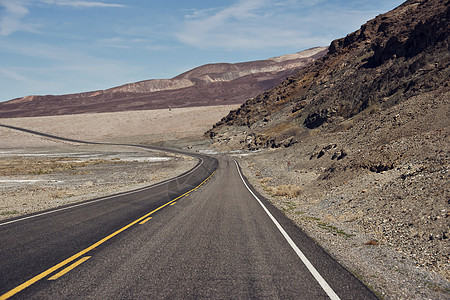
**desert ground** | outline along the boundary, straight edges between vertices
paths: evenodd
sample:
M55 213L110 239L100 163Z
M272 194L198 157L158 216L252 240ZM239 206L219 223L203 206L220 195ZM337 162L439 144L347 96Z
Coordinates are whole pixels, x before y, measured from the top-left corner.
M450 222L449 201L450 197L449 182L449 93L427 93L413 97L386 110L370 110L340 123L334 130L317 129L304 132L298 135L297 143L291 146L234 154L239 158L245 174L254 187L301 227L339 261L386 299L449 299L450 293L449 234ZM252 141L237 131L228 130L214 145L220 149L227 149L233 143L243 146Z
M382 197L404 188L402 184L416 182L420 185L428 180L418 164L400 165L394 169L377 172L364 171L357 174L330 174L331 155L339 149L333 144L344 145L351 156L350 145L357 145L360 129L356 123L348 134L356 133L354 137L336 135L320 136L290 149L266 149L258 151L231 151L221 147L211 148L210 141L203 136L204 132L236 106L221 106L164 110L7 119L0 119L0 123L27 128L59 136L90 141L166 145L221 155L232 155L239 160L245 174L258 190L320 244L343 265L374 290L383 299L448 299L450 288L448 277L448 260L436 254L449 247L447 240L438 235L449 228L438 229L448 223L448 213L445 207L432 206L428 214L417 214L417 223L421 220L427 224L415 233L399 231L390 226L392 220L406 224L408 214L402 211L413 212L419 207L410 206L406 201L400 208ZM0 218L5 219L96 197L120 192L148 185L178 175L194 166L197 161L188 157L147 151L138 148L111 146L93 146L57 141L7 129L0 127ZM438 162L433 176L446 176L442 171L447 167ZM436 140L447 139L447 134L431 136ZM320 150L324 150L323 158L318 158ZM424 239L422 244L413 244ZM427 217L436 216L432 221ZM399 112L393 111L395 117Z
M224 105L222 106L213 106L135 111L104 113L63 115L59 116L8 118L0 119L0 124L16 126L64 137L89 141L123 143L153 143L186 140L202 138L203 133L232 109L236 109L240 105ZM8 137L8 134L1 134L0 149L14 143L18 143L19 147L28 147L32 141L36 143L35 138L30 137L18 142L16 137Z
M198 160L190 157L152 151L131 147L120 146L88 145L50 139L18 131L0 127L0 219L6 219L94 198L139 188L174 177L194 167ZM1 119L0 124L11 125L68 138L100 142L145 144L150 143L169 143L174 140L184 141L187 146L202 138L203 132L235 106L188 108L146 111L72 115L5 119Z

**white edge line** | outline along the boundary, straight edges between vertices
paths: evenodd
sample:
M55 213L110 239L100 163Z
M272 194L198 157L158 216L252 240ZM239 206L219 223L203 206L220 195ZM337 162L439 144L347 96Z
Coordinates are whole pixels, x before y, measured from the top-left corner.
M256 196L246 183L242 175L236 160L234 160L239 174L241 179L246 187L249 191L262 207L267 214L282 234L301 260L319 284L329 297L331 299L335 300L339 300L339 297L320 274L312 264L298 247L279 223L264 205L260 199Z
M21 218L5 222L0 224L2 226L13 223L45 215L74 208L77 207L94 203L102 201L121 196L129 195L135 193L159 186L161 185L181 178L179 175L175 177L147 187L145 187L127 192L120 193L115 195L106 196L99 199L85 202L73 205L66 207L53 210L26 217ZM204 162L202 158L198 156L200 162L197 166L188 172L182 175L182 177L186 176L190 174L200 167Z

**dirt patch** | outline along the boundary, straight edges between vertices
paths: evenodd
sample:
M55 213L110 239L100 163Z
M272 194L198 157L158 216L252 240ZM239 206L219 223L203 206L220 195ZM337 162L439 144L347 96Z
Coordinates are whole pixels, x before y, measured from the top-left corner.
M265 187L266 191L270 194L274 196L279 196L289 198L294 198L301 194L302 190L301 188L295 185L278 185L280 186L270 187L272 186Z
M0 152L0 219L5 219L85 200L126 191L150 185L176 176L194 167L198 160L190 157L165 153L141 150L130 147L106 146L66 145L62 144L55 147L23 148L15 149L11 148Z

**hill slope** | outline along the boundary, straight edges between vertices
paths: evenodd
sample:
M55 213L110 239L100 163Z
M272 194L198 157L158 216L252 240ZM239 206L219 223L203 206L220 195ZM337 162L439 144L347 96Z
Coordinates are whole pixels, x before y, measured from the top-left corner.
M448 176L450 169L450 59L449 36L450 1L434 0L410 0L395 9L364 24L359 30L331 43L328 54L300 71L276 87L251 99L224 118L205 134L212 139L214 147L227 150L242 149L263 150L241 158L248 163L250 177L266 196L281 195L285 197L273 197L273 201L295 220L313 232L325 223L345 231L369 237L373 240L369 244L382 244L397 250L405 260L410 259L419 270L434 270L448 281L437 290L448 290L450 275L449 255L450 217ZM334 237L334 241L328 245L337 256L364 277L367 282L393 298L430 297L414 271L404 268L405 276L386 267L379 258L361 257L357 263L358 255L372 255L356 238ZM316 238L326 242L330 237L324 233ZM375 278L371 276L378 271L386 275ZM405 282L393 282L401 277Z
M232 64L209 64L191 70L171 79L163 79L149 80L128 84L105 90L66 95L29 96L0 103L0 118L11 117L40 116L86 113L122 111L201 106L239 104L252 97L280 83L286 76L290 76L309 63L322 56L327 52L326 48L318 47L293 54L265 60Z
M383 110L413 96L440 89L448 89L449 69L449 1L408 1L394 11L381 15L365 24L357 31L342 39L333 41L327 55L271 90L248 101L238 110L233 112L216 125L241 125L250 126L279 110L287 112L276 122L294 120L311 129L318 127L326 123L333 124L352 117L370 107L379 106ZM212 130L212 135L218 130Z

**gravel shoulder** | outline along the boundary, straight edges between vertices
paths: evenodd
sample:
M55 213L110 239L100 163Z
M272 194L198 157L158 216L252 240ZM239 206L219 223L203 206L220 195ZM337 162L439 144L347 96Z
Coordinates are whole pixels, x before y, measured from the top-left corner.
M242 152L234 152L242 164L245 174L256 188L302 228L339 261L378 293L380 297L388 299L449 299L450 295L450 201L449 177L450 159L449 92L443 91L415 96L384 111L375 107L346 120L339 120L327 127L310 130L299 128L295 139L281 145L277 148L255 150L255 136L245 133L249 128L232 127L219 133L213 145L219 151L230 153L240 148ZM272 121L261 121L251 128L263 128Z
M291 180L285 181L287 170L286 164L279 168L274 164L269 163L273 158L272 153L259 153L255 155L236 155L243 169L244 174L255 188L319 244L338 261L373 290L382 299L448 299L450 288L449 281L445 278L445 274L437 272L413 256L405 249L387 241L383 233L375 229L369 229L361 224L361 219L368 216L356 202L359 197L365 195L364 188L357 191L341 188L333 188L325 192L314 191L304 192L317 178L319 174L313 171L304 171L302 179L296 183ZM368 182L372 184L380 184L379 177L369 175L356 180L353 184ZM342 205L355 201L355 205L349 209L343 209ZM277 177L277 172L284 173L283 178ZM298 173L294 169L291 173ZM273 169L268 169L269 164Z

